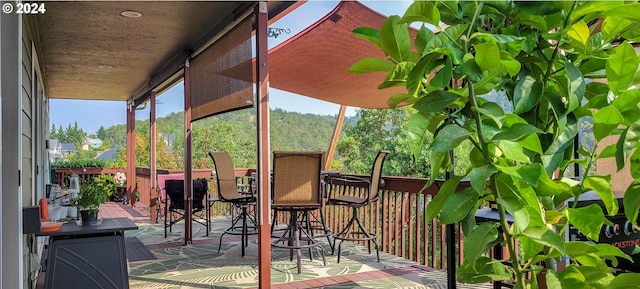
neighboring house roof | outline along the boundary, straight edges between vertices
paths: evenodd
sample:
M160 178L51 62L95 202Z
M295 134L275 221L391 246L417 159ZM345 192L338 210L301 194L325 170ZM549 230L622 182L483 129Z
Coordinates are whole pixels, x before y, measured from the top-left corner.
M60 145L61 147L61 145L58 139L49 139L49 148L52 149L58 148Z
M87 143L93 147L98 147L102 146L103 142L101 139L93 138L86 138L85 141Z
M111 160L115 159L117 155L117 151L114 149L108 149L110 150L106 150L98 154L97 159L102 160Z
M60 150L65 151L75 151L76 149L76 148L75 144L69 143L62 143L62 149Z

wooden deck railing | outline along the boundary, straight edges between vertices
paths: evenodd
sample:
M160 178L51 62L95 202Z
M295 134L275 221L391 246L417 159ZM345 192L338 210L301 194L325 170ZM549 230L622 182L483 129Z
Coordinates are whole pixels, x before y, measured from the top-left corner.
M438 219L427 220L426 215L427 207L432 198L438 193L437 185L422 190L428 179L393 177L383 177L385 184L378 201L359 210L360 217L369 231L377 233L381 251L411 260L438 269L446 269L446 261L445 226L441 224ZM150 185L150 168L138 167L136 171L137 190L139 197L138 203L151 209L152 221L155 221L155 211L157 195ZM334 232L340 231L350 217L351 209L334 206L324 206L323 210L329 227ZM86 179L101 173L115 174L125 168L106 168L104 169L88 169L84 170L56 169L56 179L60 182L73 172ZM215 193L215 185L211 169L201 169L193 171L193 178L204 178L209 180L210 191ZM225 216L230 211L228 203L217 202L213 205L211 215L216 216ZM236 177L242 177L250 176L254 169L236 169ZM463 246L461 241L456 244L458 261L461 262ZM158 175L163 174L182 173L182 171L157 169ZM353 194L360 194L359 188L345 188ZM462 234L459 226L456 239L462 240Z
M436 219L429 221L426 214L428 204L438 191L436 184L423 190L428 180L415 178L393 177L383 177L384 183L384 190L380 192L378 200L370 205L359 210L359 217L369 232L377 234L381 251L417 262L438 269L446 269L446 243L445 227ZM324 212L328 225L333 232L338 232L344 227L351 217L352 209L339 206L324 206ZM339 190L355 196L362 196L363 192L362 188L353 187L349 188L335 187L329 187L328 190ZM458 262L462 261L462 242L458 242L456 246L458 250ZM457 240L461 240L462 235L460 227L457 231ZM366 245L365 241L360 245Z

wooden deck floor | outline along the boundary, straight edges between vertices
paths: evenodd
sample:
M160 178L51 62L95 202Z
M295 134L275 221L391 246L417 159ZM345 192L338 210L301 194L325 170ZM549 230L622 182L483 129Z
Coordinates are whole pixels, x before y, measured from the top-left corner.
M143 288L219 288L257 288L257 247L255 234L250 240L246 257L240 259L239 248L240 240L238 236L224 236L222 251L216 254L220 235L230 220L226 218L214 219L214 228L209 237L204 235L204 227L198 228L194 227L194 241L192 245L184 246L180 226L174 229L168 239L163 237L163 226L149 221L149 209L142 207L132 208L118 203L110 202L100 207L100 218L126 217L139 224L140 229L131 235L138 237L146 247L159 258L128 263L130 285L132 289ZM354 255L342 256L347 260L337 264L329 249L327 256L327 265L323 266L317 259L312 263L306 260L302 274L295 274L295 261L289 261L289 253L274 249L272 256L272 288L442 288L446 288L446 272L440 271L400 258L381 253L381 263L375 262L375 255L367 255L366 249L356 251ZM474 285L460 284L459 288L490 288L489 285Z

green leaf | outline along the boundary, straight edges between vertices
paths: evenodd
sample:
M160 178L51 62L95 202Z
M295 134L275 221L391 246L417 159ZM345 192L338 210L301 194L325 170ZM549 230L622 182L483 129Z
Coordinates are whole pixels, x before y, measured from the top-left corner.
M594 120L593 133L597 141L603 140L602 139L607 136L621 124L625 120L615 106L608 106L598 110L593 116Z
M549 224L557 224L566 217L565 216L565 215L561 213L556 210L546 210L545 213L545 222ZM569 249L567 246L567 254L569 254Z
M525 236L520 236L518 239L520 243L522 253L524 254L523 258L526 259L530 259L540 255L541 251L544 249L544 245L538 243Z
M542 5L535 1L528 2L522 1L516 1L515 4L520 10L526 13L535 15L539 15L543 16L553 14L562 10L563 8L560 2L551 2L553 1L546 2Z
M627 158L631 153L631 152L636 146L636 145L640 139L640 121L636 121L628 127L623 132L620 136L616 145L616 151L615 153L617 169L619 172L624 166Z
M590 288L584 276L579 270L577 265L573 264L566 267L565 270L558 272L558 276L562 283L562 288Z
M640 22L640 3L634 3L630 4L620 5L614 8L608 10L603 13L602 16L616 16L624 18L636 22Z
M563 237L558 235L549 229L545 227L529 227L521 233L526 236L532 240L540 244L551 247L557 250L562 254L565 254L565 245Z
M519 143L503 140L497 142L497 145L500 149L506 158L511 160L516 161L523 163L530 163L530 160L528 156L524 154L523 148Z
M431 145L431 149L434 151L444 152L447 151L452 150L469 137L472 134L468 130L455 124L449 124L439 131L435 137Z
M524 41L524 37L520 37L512 35L502 34L496 34L481 32L476 32L470 35L470 41L476 39L480 43L486 42L491 43L497 44L498 43L505 44L516 41Z
M546 169L541 175L538 183L536 189L537 194L541 196L553 196L558 195L563 193L567 193L571 192L571 187L565 183L560 181L555 180L551 180L547 174Z
M352 33L356 36L366 40L374 44L379 47L380 47L380 31L376 29L367 27L358 27L353 30Z
M577 108L581 106L582 102L582 98L585 92L586 84L583 76L581 72L569 61L565 61L565 65L566 73L568 80L568 88L569 92L568 105L567 112L573 112Z
M539 81L531 76L527 75L526 77L521 77L516 86L514 90L514 114L521 114L530 110L538 104L542 95L542 91L543 89L541 80Z
M494 102L487 102L476 108L472 108L474 109L480 113L481 115L486 116L490 118L494 121L498 128L502 127L503 121L505 114L501 106Z
M610 174L605 176L588 176L584 178L583 185L585 189L595 191L603 202L608 212L609 216L613 216L617 214L618 210L618 203L616 197L612 192L611 187L611 178Z
M568 36L576 40L582 44L583 48L584 49L591 34L589 28L585 22L581 20L575 23L570 27L568 28L567 33Z
M619 171L624 167L627 156L629 152L625 151L625 139L627 134L630 128L626 128L623 132L618 139L616 143L615 150L615 156L617 171Z
M633 82L635 73L638 69L639 59L632 45L625 41L616 47L610 55L606 63L606 73L609 86L611 90L615 95L619 95L619 93L628 89Z
M541 130L534 126L527 124L517 123L499 133L493 137L493 141L502 140L506 140L516 142L520 141L531 135L535 135L542 132Z
M387 103L390 108L396 108L399 104L403 102L408 103L414 103L418 100L415 97L409 94L405 93L399 93L395 94L387 100Z
M380 34L380 46L385 53L399 62L407 60L409 56L411 43L407 24L402 24L399 16L394 15L389 17L384 21Z
M574 209L568 208L567 216L570 223L574 225L578 230L586 236L593 240L597 242L598 241L601 228L604 222L604 215L601 208L595 204L591 204L591 205L584 207Z
M608 270L603 270L598 267L584 266L575 267L581 272L585 280L590 288L600 288L604 289L614 278L613 274ZM604 268L607 268L605 264Z
M465 75L468 76L471 81L476 82L480 81L481 80L483 76L483 72L477 64L475 60L471 54L468 53L464 55L462 64L460 67L460 72Z
M474 87L475 93L479 95L485 94L490 92L499 86L504 79L503 78L507 72L504 66L500 65L500 66L489 71L483 71L483 76L480 81L478 81Z
M419 1L417 2L413 2L407 9L402 18L402 23L421 22L425 22L431 24L435 26L439 26L440 18L440 14L434 2Z
M539 136L537 135L530 135L520 142L523 148L530 150L539 154L542 155L543 153L541 145Z
M436 113L429 113L417 112L411 117L409 122L407 126L407 134L409 141L409 146L413 154L415 160L420 159L422 149L425 145L425 140L427 133L427 129L430 123L434 117Z
M429 221L437 217L441 211L445 202L456 190L460 181L464 176L455 176L444 182L444 183L440 188L437 195L429 202L427 210L427 217ZM430 179L436 179L433 175Z
M627 90L622 92L619 96L615 98L611 104L614 107L620 112L625 112L630 110L637 111L638 104L640 103L640 90L636 89L632 90Z
M633 22L628 20L621 17L611 16L607 16L609 17L604 17L601 27L601 31L605 42L609 42L617 38L619 33L623 32L625 30L630 26L634 24Z
M640 181L634 180L629 186L625 192L623 199L623 203L625 215L629 221L633 224L637 224L638 214L640 207Z
M518 179L523 181L528 184L534 187L538 185L538 181L543 173L545 177L546 175L541 164L537 163L533 163L535 164L516 166L501 166L497 165L495 166L498 170Z
M586 1L579 6L575 8L571 14L570 21L573 22L586 16L590 14L595 16L592 16L588 19L583 21L587 21L601 15L602 12L616 7L621 5L621 2L611 1Z
M546 23L543 17L539 15L533 15L525 13L519 13L516 17L515 22L523 25L527 25L539 30L540 31L548 31Z
M407 84L406 86L409 93L416 96L421 95L421 89L423 86L423 81L425 81L432 70L439 65L442 60L438 59L442 56L440 53L429 53L421 58L414 66L407 78Z
M561 134L557 136L549 147L545 152L546 155L549 155L564 151L573 141L577 133L577 124L574 119L574 123L570 124L567 124Z
M611 259L615 257L622 258L633 262L633 260L630 256L625 253L620 249L610 244L602 243L598 244L595 244L594 247L598 250L597 255L604 258Z
M432 40L432 39L437 36L433 33L434 32L423 25L422 25L414 41L414 44L416 48L416 51L420 53L421 55L425 53L425 49L428 42Z
M395 69L390 70L386 77L384 82L382 84L378 85L378 89L383 89L396 86L405 86L407 77L413 68L414 63L410 62L400 62L393 68Z
M429 180L425 187L431 186L435 181L439 174L441 169L447 166L446 162L447 163L450 159L448 152L431 152L430 168L431 168Z
M531 219L524 203L523 200L513 197L501 197L496 200L498 204L505 208L506 211L513 216L514 224L513 229L514 233L518 234L526 229L529 225L530 219Z
M471 188L466 188L461 191L450 196L447 199L444 204L441 213L441 222L445 224L451 224L456 223L460 221L471 211L475 204L478 198L478 194Z
M606 288L607 289L634 289L638 288L638 284L640 284L640 274L634 273L623 273L616 276Z
M486 43L478 43L474 45L476 53L474 58L479 67L484 71L488 71L499 66L500 66L500 50L496 44L492 43L484 42Z
M437 90L430 93L418 100L413 106L416 110L426 113L431 112L440 112L442 111L455 101L460 98L460 95L441 90Z
M486 257L479 257L475 263L468 262L464 262L462 266L460 266L456 273L456 278L459 282L471 284L479 284L494 281L501 281L510 280L511 274L503 264L496 260Z
M632 155L631 156L629 161L630 163L630 173L634 180L635 179L640 179L640 150L636 149Z
M394 69L394 65L386 60L378 58L363 58L351 66L348 70L348 72L355 73L365 73L382 71L387 72Z
M477 259L486 251L493 247L494 242L498 239L499 234L497 228L497 223L489 222L479 224L475 229L470 232L464 234L464 262L474 264Z
M519 61L515 60L509 56L510 57L505 57L506 52L501 52L501 57L502 55L500 62L505 68L511 77L515 77L520 71L521 67L521 63Z
M497 172L496 168L491 164L486 165L481 167L476 167L472 168L471 172L469 175L471 186L477 193L482 194L487 182L492 175Z
M584 255L598 252L598 249L592 244L586 242L578 241L570 241L565 243L566 250L566 254L573 258Z
M436 88L445 88L450 86L452 77L452 69L453 65L451 59L447 59L446 63L445 64L435 75L431 80L429 84Z

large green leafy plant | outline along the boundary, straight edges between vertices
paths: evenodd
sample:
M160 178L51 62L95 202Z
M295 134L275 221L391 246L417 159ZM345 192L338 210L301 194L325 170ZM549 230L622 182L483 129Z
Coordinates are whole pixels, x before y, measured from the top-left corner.
M429 205L427 213L430 219L439 215L445 223L462 222L464 233L464 261L457 271L458 280L469 284L500 280L514 282L517 288L538 288L537 275L546 271L545 281L550 288L629 288L640 283L638 274L612 274L604 261L630 257L612 245L570 241L564 238L565 230L571 225L596 242L607 215L616 215L618 204L612 191L610 175L587 174L578 180L563 177L567 168L579 163L582 172L590 172L598 159L614 157L619 170L631 159L631 173L635 180L624 196L625 214L636 225L640 203L640 129L640 97L638 65L640 60L633 45L640 37L640 4L616 2L467 2L414 2L402 16L390 16L380 29L363 27L354 30L354 34L371 42L383 50L388 58L364 58L349 68L354 74L387 70L388 76L378 87L405 86L408 92L390 96L389 105L393 107L403 102L411 104L416 111L407 127L414 156L419 156L428 134L435 136L430 146L432 175L449 168L449 151L468 140L475 146L469 154L471 164L464 174L449 178ZM595 147L574 146L582 118L592 119ZM500 221L478 224L474 220L475 212L486 201L496 202ZM604 201L605 210L594 204L585 207L565 206L565 201L592 190ZM494 260L485 253L498 242L509 249L509 260ZM482 96L493 91L503 93L514 109L508 110ZM619 137L617 144L600 148L600 141L611 134ZM470 179L470 187L454 194L463 177ZM423 24L412 41L409 27L411 23ZM557 269L556 262L568 257L571 262L565 269ZM507 213L514 217L513 224L507 221ZM434 33L428 27L435 27L439 33Z

